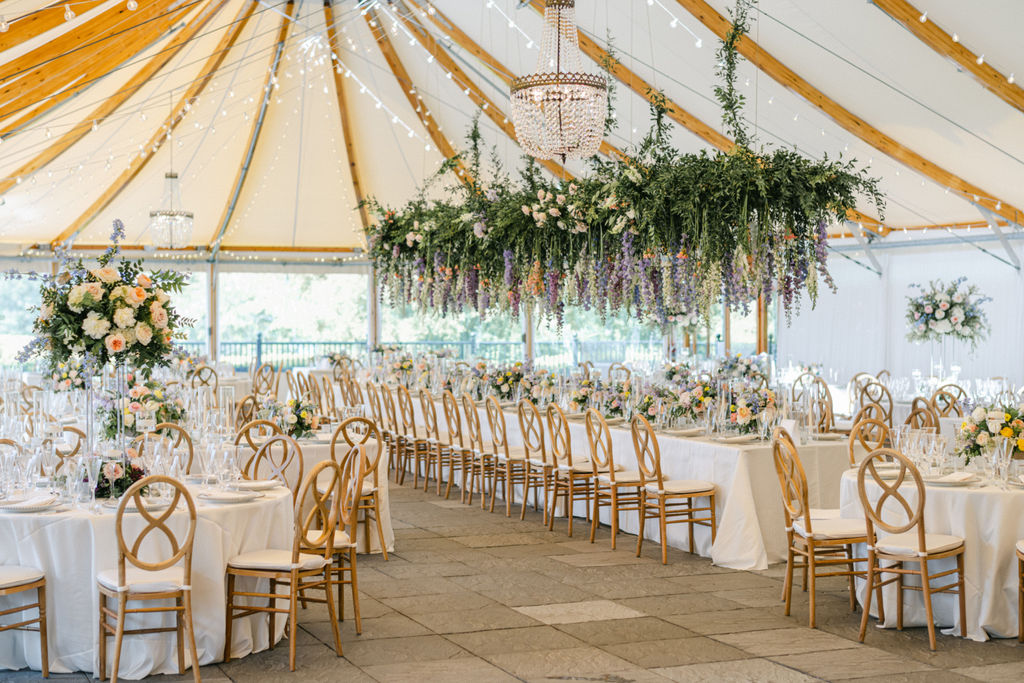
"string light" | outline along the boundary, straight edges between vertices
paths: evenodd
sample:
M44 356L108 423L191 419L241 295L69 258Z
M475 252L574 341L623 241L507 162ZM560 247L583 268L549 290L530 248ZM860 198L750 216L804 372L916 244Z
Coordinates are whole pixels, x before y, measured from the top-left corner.
M126 8L130 11L134 11L138 8L138 4L136 0L128 0L126 4Z
M69 5L65 5L65 10L63 15L64 21L70 21L75 18L76 15Z
M982 53L982 54L978 56L976 60L976 64L980 66L984 64L984 53Z
M701 48L703 44L701 39L686 23L681 21L674 13L659 0L647 0L648 7L657 4L671 19L668 25L672 28L676 28L680 26L694 38L695 42L694 44L696 48Z
M6 33L10 28L8 21L4 17L0 16L0 33Z
M928 12L926 10L921 16L920 14L919 20L922 24L923 23L927 22L927 16Z

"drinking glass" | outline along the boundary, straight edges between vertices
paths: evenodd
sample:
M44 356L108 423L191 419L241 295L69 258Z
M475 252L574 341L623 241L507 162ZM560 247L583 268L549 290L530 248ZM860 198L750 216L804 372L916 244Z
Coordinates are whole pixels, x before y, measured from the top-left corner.
M102 466L102 459L96 455L87 455L84 462L85 468L85 472L88 478L88 484L90 496L89 503L90 501L89 509L95 513L97 509L96 487Z

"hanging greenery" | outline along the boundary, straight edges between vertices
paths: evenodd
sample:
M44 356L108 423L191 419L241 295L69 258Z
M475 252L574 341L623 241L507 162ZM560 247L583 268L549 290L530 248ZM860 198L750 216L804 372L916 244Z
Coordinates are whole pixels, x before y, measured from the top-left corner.
M468 182L450 188L446 200L428 200L425 191L398 210L367 201L378 222L368 230L369 251L381 278L382 292L393 306L411 305L424 312L445 315L475 308L482 316L495 309L517 315L524 304L533 304L541 314L560 319L566 306L579 306L605 314L627 311L640 320L665 323L667 316L684 311L707 313L717 301L743 307L759 295L778 298L788 315L798 303L798 293L806 291L814 305L820 280L834 287L827 270L827 225L844 220L859 196L868 198L882 213L884 203L876 182L850 160L812 160L788 148L754 151L742 114L744 100L735 87L738 42L747 31L748 2L741 0L733 14L733 27L718 52L722 85L715 89L725 125L738 144L728 152L679 153L670 143L665 98L659 92L652 95L652 127L640 143L618 159L593 158L589 176L572 180L548 180L530 159L517 179L510 178L495 159L483 169L480 134L475 122L468 136ZM456 160L446 162L432 181L455 168Z

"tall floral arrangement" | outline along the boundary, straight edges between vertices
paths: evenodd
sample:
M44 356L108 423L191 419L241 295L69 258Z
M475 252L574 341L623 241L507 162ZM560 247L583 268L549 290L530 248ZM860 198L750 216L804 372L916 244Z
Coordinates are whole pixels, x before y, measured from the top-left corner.
M802 291L814 302L820 285L833 286L827 268L827 225L843 221L861 196L869 199L881 214L883 201L876 182L850 161L808 158L791 149L759 150L743 126L743 98L736 86L737 45L747 29L747 2L739 2L732 28L719 53L721 85L715 92L737 146L728 151L682 154L672 146L664 96L652 96L652 127L643 140L616 159L593 158L588 176L557 180L545 177L531 160L516 179L481 164L480 134L475 124L470 130L468 152L446 162L421 194L399 208L387 206L372 198L367 203L376 220L368 229L369 253L381 277L381 295L393 305L444 316L476 310L481 316L504 311L516 317L527 304L541 315L561 322L567 305L594 311L601 316L626 312L639 320L667 324L669 316L683 311L705 315L720 300L743 309L757 296L776 297L788 315L799 303ZM465 162L464 181L441 198L429 185Z
M966 277L961 277L946 283L940 280L930 282L927 288L916 284L910 285L920 293L907 298L907 309L906 318L909 328L907 339L916 342L940 341L949 338L970 343L973 348L987 336L989 325L982 305L992 299L980 295L976 285L965 285Z
M732 379L749 379L758 374L765 374L768 368L768 359L766 354L747 356L737 353L737 354L725 357L719 361L716 372L718 377Z
M120 396L113 394L106 397L101 403L99 414L105 436L109 439L115 439L118 434L118 409L122 412L124 429L126 436L133 437L141 433L137 423L140 416L147 414L153 418L155 424L162 423L180 423L186 419L185 403L180 391L177 387L168 388L165 384L156 380L137 378L133 375L129 375L128 380L131 384L126 395Z
M53 364L68 363L73 356L88 357L99 367L113 360L143 370L166 365L175 332L181 325L190 323L178 315L170 300L170 295L181 291L186 278L184 274L165 271L144 272L142 261L119 258L119 241L124 238L124 225L115 220L111 246L99 257L96 267L89 268L82 260L63 260L56 276L40 276L41 302L34 325L36 336L20 353L19 360L24 361L34 356L45 356Z

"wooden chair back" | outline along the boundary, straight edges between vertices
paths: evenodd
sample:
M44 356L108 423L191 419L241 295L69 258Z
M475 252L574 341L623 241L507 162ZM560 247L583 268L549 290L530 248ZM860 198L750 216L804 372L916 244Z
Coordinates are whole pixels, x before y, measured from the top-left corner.
M555 466L553 462L549 459L546 447L544 422L536 405L527 398L523 398L519 402L517 407L518 419L527 460L534 459L539 460L548 466Z
M86 439L86 434L81 430L74 426L64 425L61 431L66 435L70 435L69 444L67 448L63 449L55 447L56 452L61 461L57 464L55 471L60 471L63 466L66 459L76 457L84 444Z
M891 431L886 423L877 418L865 417L854 423L848 438L848 455L851 468L857 466L855 450L857 444L868 453L881 448L891 445L892 441Z
M294 527L296 531L293 543L291 560L294 565L300 565L300 554L304 553L322 555L329 563L332 559L335 531L338 527L340 507L339 501L341 474L339 464L332 460L324 460L314 466L302 484L294 506Z
M268 363L264 363L258 367L252 377L252 393L258 397L270 394L276 394L276 374L272 365Z
M409 389L402 385L398 385L396 389L398 400L399 413L401 420L403 433L414 439L418 438L413 402Z
M384 411L384 415L391 432L400 435L405 435L404 425L399 422L397 418L396 409L393 395L389 387L385 384L380 384L379 389Z
M452 391L446 389L442 394L442 403L447 429L448 440L451 445L461 448L463 447L462 423L458 403Z
M961 388L955 385L947 385L940 388L934 392L928 403L931 410L939 417L945 417L950 416L963 417L962 401L966 399L967 395ZM960 393L951 390L946 387L955 387Z
M421 388L419 394L421 405L421 411L423 419L425 436L429 439L438 440L440 437L437 420L436 408L432 395L425 389Z
M368 473L373 472L376 478L377 465L383 451L381 434L376 424L371 420L364 417L351 417L343 421L335 431L331 443L331 458L338 462L336 449L338 442L344 441L346 447L350 449L357 445L368 445L372 439L377 445L377 451L375 457L368 461Z
M807 393L817 380L817 376L810 372L804 372L797 377L791 388L791 398L794 403L803 401Z
M269 438L283 433L280 427L275 423L269 420L261 419L256 419L242 426L239 430L234 441L234 445L238 445L244 441L254 452L257 451L262 442Z
M365 405L365 402L362 390L358 382L352 379L350 379L347 384L348 384L353 407L357 407Z
M191 586L191 564L193 545L197 523L197 516L195 503L184 484L167 476L147 476L132 485L122 497L117 509L115 521L115 532L118 544L118 589L127 588L126 571L129 565L148 571L154 572L167 569L181 562L184 573L184 585ZM182 500L187 508L189 522L184 538L179 538L166 524ZM157 546L161 545L160 541L165 540L170 547L170 554L162 559L151 561L141 558L143 545L152 535L157 539ZM147 524L131 538L126 537L123 521L130 505ZM158 485L172 493L168 505L165 496L160 497L161 509L151 511L152 499L143 495L144 490ZM147 553L148 558L156 553Z
M586 413L585 422L591 460L595 477L601 472L607 472L613 486L615 481L615 471L610 430L604 417L597 409L590 407Z
M478 453L483 453L484 447L481 425L476 405L471 395L467 393L463 393L461 397L462 411L465 418L465 435L469 448Z
M922 429L937 432L939 426L938 419L930 409L919 408L911 411L906 419L904 424L908 425L913 429Z
M878 405L881 409L884 416L884 420L888 425L892 425L892 420L893 400L890 392L887 387L875 380L871 380L861 386L859 396L858 404L862 407L870 403Z
M292 491L293 501L298 496L298 486L303 480L304 461L300 445L292 438L282 433L269 438L259 447L254 456L245 466L242 473L244 478L255 480L273 479L281 482ZM289 475L288 469L294 465L295 475Z
M215 397L219 386L219 380L217 372L213 367L206 365L201 365L194 370L190 379L190 384L193 389L203 386L208 386L212 387Z
M505 417L497 397L493 396L488 396L485 403L489 426L491 432L492 452L498 455L503 456L507 459L510 455Z
M547 418L550 443L550 454L555 465L562 464L573 465L573 458L571 444L571 436L568 421L562 408L555 403L550 403L547 407Z
M617 362L610 365L608 371L608 377L611 382L622 383L630 380L631 376L631 370L622 363Z
M339 472L338 521L338 526L348 533L350 541L354 543L357 537L356 527L363 487L363 482L369 473L367 452L365 444L357 444L349 448L339 464Z
M239 403L236 412L235 424L236 430L255 419L258 408L258 402L256 394L249 394L242 399Z
M373 383L368 382L367 387L368 405L369 403L371 419L381 430L388 431L391 425L385 421L378 389Z
M631 420L631 431L635 454L642 484L655 483L659 491L664 489L664 482L660 459L660 449L655 429L643 415L636 413Z
M794 521L802 520L808 538L812 535L810 508L808 502L808 488L806 475L796 447L789 433L783 427L777 427L773 430L772 441L774 462L781 490L787 531L792 529Z
M872 452L862 461L858 470L857 484L858 492L867 522L867 536L869 545L874 545L876 527L890 534L905 533L917 528L919 552L924 553L926 549L923 513L925 505L926 493L924 483L918 470L908 458L894 449L882 448ZM900 466L896 478L883 478L876 468L878 463L891 467L893 462ZM917 490L916 504L912 506L900 488L905 482L912 483ZM881 494L875 503L871 502L865 486L869 480L881 489ZM905 522L895 519L898 514L903 516Z

